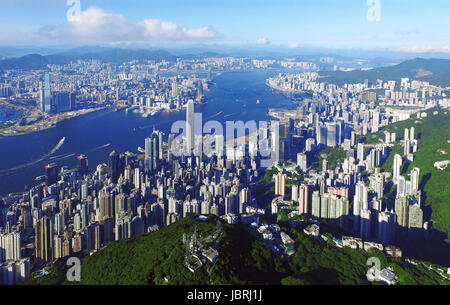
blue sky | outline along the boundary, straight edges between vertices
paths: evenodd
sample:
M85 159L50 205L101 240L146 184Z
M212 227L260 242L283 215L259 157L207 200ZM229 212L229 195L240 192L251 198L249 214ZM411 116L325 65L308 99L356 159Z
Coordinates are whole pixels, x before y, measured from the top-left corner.
M388 49L419 52L424 51L437 51L450 52L450 0L372 0L380 2L380 22L371 22L365 17L370 7L365 0L165 0L80 0L81 5L82 19L75 23L68 22L66 16L67 9L66 0L0 0L0 24L4 36L2 45L38 45L117 44L152 43L169 42L173 44L206 43L234 45L269 45L273 46L377 49Z

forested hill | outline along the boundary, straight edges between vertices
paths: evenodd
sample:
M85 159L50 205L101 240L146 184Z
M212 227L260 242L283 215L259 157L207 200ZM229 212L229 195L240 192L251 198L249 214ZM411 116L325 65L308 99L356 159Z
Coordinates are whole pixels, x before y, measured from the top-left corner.
M321 72L322 81L336 84L341 86L346 83L363 83L367 79L372 83L376 83L377 79L381 79L385 81L390 80L399 80L405 77L422 81L427 81L434 85L445 87L450 86L450 60L444 59L429 59L418 58L409 60L393 66L377 68L369 70L356 70L347 72L339 71L333 71Z
M249 232L247 225L222 225L223 233L219 239L219 258L214 266L203 266L194 273L190 272L184 264L185 245L182 243L183 233L192 234L195 228L203 238L216 231L216 219L211 215L208 222L202 222L189 217L156 232L114 242L104 249L82 260L81 271L81 281L77 284L99 284L103 285L116 284L148 285L177 284L291 284L295 285L314 284L370 284L366 281L367 263L368 256L380 257L383 268L388 264L387 258L380 252L368 253L347 248L340 249L328 244L322 245L315 240L304 235L302 227L293 228L281 223L282 230L289 234L295 241L296 254L289 258L279 259ZM398 258L389 263L398 275L400 284L438 284L442 281L437 274L420 266L414 267L405 264ZM53 267L51 273L38 279L31 278L26 284L71 284L65 280L66 267L62 262ZM207 271L211 267L209 277Z

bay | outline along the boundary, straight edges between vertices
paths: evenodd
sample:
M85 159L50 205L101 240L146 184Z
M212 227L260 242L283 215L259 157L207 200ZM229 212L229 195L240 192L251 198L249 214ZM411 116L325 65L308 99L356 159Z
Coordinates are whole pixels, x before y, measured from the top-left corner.
M4 195L9 193L23 191L25 186L34 186L36 177L44 174L44 166L52 161L60 166L76 167L76 156L83 153L88 157L90 171L94 171L96 166L101 163L107 163L108 154L113 150L123 153L127 151L136 152L138 147L144 147L144 140L155 128L165 133L165 138L170 133L170 129L173 123L178 120L185 120L185 111L164 112L155 117L142 118L140 113L127 113L123 111L117 112L107 109L59 122L54 128L22 136L8 137L0 137L0 194ZM296 105L288 98L280 94L276 94L264 84L266 79L278 73L274 71L258 71L256 72L230 72L216 75L213 80L214 84L209 91L204 93L209 101L205 104L195 106L195 111L203 114L203 124L207 120L216 120L220 122L243 120L268 121L267 111L272 108L294 109ZM57 144L65 137L64 143L58 148ZM260 104L255 103L260 99Z

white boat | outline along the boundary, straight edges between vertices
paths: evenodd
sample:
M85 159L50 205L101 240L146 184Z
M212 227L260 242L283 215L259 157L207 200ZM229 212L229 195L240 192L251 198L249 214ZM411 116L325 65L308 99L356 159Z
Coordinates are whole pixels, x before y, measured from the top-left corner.
M160 109L155 110L150 113L151 116L155 116L159 114L164 110L160 108Z

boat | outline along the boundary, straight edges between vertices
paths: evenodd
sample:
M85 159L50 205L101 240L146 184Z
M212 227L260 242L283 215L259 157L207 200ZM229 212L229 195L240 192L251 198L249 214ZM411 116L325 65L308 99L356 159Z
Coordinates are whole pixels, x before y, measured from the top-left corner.
M256 104L260 104L260 100L258 99L256 102Z
M164 109L159 108L161 109L158 109L151 111L149 115L151 116L155 116L160 114L163 110Z
M129 112L134 110L140 107L136 105L135 106L131 106L131 107L125 109L125 112Z

